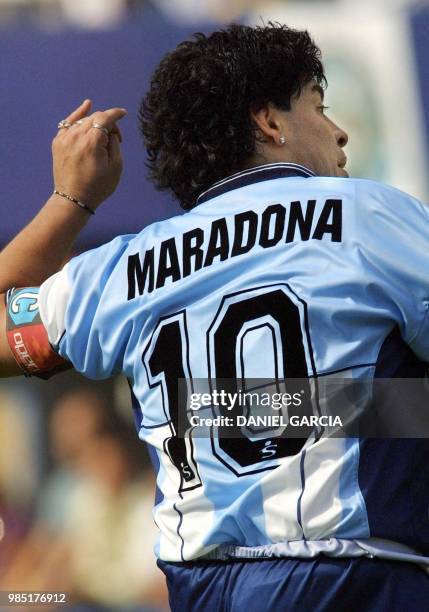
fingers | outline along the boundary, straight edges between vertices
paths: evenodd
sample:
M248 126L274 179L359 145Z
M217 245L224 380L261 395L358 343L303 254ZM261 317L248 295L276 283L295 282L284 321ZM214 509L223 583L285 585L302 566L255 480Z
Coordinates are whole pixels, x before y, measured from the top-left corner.
M118 138L120 143L122 143L122 134L120 128L116 125L118 124L114 124L110 130L110 134L116 134Z
M118 134L121 141L122 137L119 129L116 124L116 122L123 118L127 113L126 109L114 107L105 111L98 111L87 117L88 112L91 110L92 102L87 98L83 103L68 116L66 117L65 121L72 125L70 125L60 130L60 134L66 132L68 128L72 127L74 131L79 128L84 130L85 132L91 129L94 123L96 123L104 127L111 132Z
M65 120L71 123L70 129L74 133L82 132L85 133L93 130L96 134L92 135L103 142L107 147L108 135L103 129L98 128L94 130L94 123L106 129L110 133L116 134L119 138L119 142L122 142L122 134L116 122L123 118L127 113L126 109L120 108L112 108L105 111L98 111L89 116L85 116L85 112L91 107L91 103L88 99ZM69 129L64 129L59 132L60 137L66 133Z
M92 129L95 129L94 136L100 138L98 139L104 140L107 145L108 138L111 134L115 134L119 137L119 142L122 142L122 135L121 131L117 125L118 124L114 124L110 129L99 123L97 128L93 123L86 126L86 132L92 133L91 132ZM103 130L108 130L108 134ZM105 138L102 137L104 133ZM96 132L98 128L99 132Z
M117 149L122 141L122 134L117 124L127 113L126 109L116 107L108 109L104 111L98 111L89 116L85 116L92 106L91 100L86 100L74 111L65 119L72 125L68 128L60 129L53 141L53 147L59 140L65 145L80 142L83 146L85 141L92 146L110 156L109 143L110 145L110 136L114 137L112 153L116 155Z
M111 161L118 164L122 165L122 159L119 141L119 137L114 133L112 132L109 139L108 146L108 154Z
M72 112L68 117L67 115L66 121L73 123L87 116L91 109L92 105L91 100L87 99L82 102L82 103L79 107Z
M115 131L115 124L124 117L127 113L126 109L118 108L112 108L105 111L99 111L92 114L84 124L87 130L91 129L94 123L96 123L104 127L110 131Z
M116 122L122 119L127 113L126 109L118 108L113 108L105 111L99 111L94 113L82 124L82 128L88 132L90 132L91 139L96 142L98 146L103 146L109 149L110 140L116 141L114 146L119 145L122 140L122 135ZM94 124L106 129L95 128ZM109 131L107 134L105 130Z

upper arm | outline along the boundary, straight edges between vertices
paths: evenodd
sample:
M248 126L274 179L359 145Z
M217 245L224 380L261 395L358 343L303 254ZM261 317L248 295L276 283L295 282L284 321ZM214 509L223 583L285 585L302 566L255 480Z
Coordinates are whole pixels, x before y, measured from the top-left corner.
M27 287L29 288L10 289L1 301L0 342L0 376L4 377L22 374L37 376L43 378L48 378L55 373L69 367L68 363L54 351L49 341L48 335L40 316L39 287Z
M79 372L91 378L107 378L122 366L123 329L119 329L118 312L118 300L122 305L122 296L127 294L116 285L105 292L111 276L128 244L129 237L123 236L71 260L66 267L46 280L41 287L31 287L9 290L1 302L0 361L0 377L24 374L48 378L54 373L72 366ZM118 276L126 282L126 271ZM113 331L117 329L116 340L112 341Z
M118 237L111 242L72 259L62 270L43 283L40 292L40 302L41 316L51 343L61 356L69 361L77 371L90 378L97 379L107 378L122 369L124 344L127 336L127 322L123 316L127 303L127 258L122 256L128 244L128 237Z

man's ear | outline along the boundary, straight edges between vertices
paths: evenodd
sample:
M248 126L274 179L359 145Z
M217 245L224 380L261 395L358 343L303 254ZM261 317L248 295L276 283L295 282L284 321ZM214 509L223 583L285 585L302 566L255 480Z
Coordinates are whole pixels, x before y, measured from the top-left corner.
M283 129L279 110L271 104L269 104L256 111L251 111L251 116L259 131L262 142L265 142L279 146L284 146L286 139Z

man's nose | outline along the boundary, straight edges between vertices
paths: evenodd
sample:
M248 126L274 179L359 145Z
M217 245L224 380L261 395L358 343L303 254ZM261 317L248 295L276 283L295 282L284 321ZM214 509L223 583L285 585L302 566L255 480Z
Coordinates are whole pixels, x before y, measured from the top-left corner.
M349 138L348 134L343 130L337 126L335 124L335 132L336 140L339 146L339 147L343 148L347 145Z

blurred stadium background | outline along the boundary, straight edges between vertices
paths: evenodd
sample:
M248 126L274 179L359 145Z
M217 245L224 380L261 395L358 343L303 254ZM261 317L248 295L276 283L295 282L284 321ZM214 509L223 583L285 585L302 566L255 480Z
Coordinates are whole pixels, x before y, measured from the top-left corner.
M137 110L151 72L163 54L194 31L207 31L232 21L253 24L274 19L299 28L308 28L323 49L329 84L327 99L331 115L350 133L349 168L353 175L383 180L428 202L429 88L429 0L337 0L264 2L255 0L0 0L0 185L1 203L0 245L4 245L33 216L52 189L49 148L58 121L85 97L92 98L96 107L125 106L130 112L123 124L125 170L118 190L80 237L77 250L85 249L179 212L178 206L163 194L156 193L146 180L143 149L137 126ZM122 379L93 384L70 372L50 381L18 380L0 382L0 590L67 590L81 603L74 610L168 610L164 581L151 551L155 533L150 512L155 488L147 454L135 435L127 385Z

